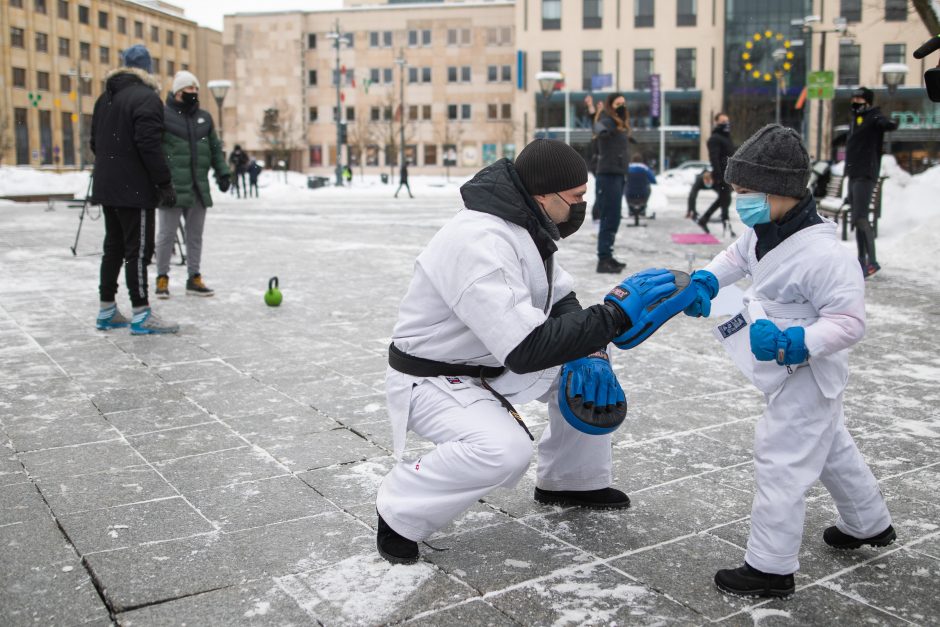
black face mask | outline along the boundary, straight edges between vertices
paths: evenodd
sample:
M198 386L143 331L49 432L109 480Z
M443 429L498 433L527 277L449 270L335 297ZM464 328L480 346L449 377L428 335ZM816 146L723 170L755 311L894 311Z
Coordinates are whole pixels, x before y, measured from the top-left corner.
M568 220L557 225L561 238L566 238L576 232L582 226L586 213L587 202L568 203L560 195L556 193L559 198L568 205L570 212Z
M731 127L730 121L725 123L722 123L717 125L717 129L726 133L730 133Z
M198 93L182 92L182 100L184 104L192 106L198 104Z
M853 113L862 113L867 107L867 103L852 102L851 107Z
M625 120L626 118L627 109L626 109L625 105L622 105L618 107L614 109L614 110L617 115L621 120Z

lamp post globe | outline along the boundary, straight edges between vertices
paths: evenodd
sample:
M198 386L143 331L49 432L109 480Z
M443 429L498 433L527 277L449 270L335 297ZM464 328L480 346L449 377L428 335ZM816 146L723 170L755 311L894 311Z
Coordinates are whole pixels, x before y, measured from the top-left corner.
M216 79L207 82L207 86L217 105L219 118L219 132L220 142L224 137L223 110L223 101L232 85L231 81L223 79Z
M537 73L535 77L539 85L543 99L543 137L548 137L548 103L553 93L555 92L557 83L563 79L563 74L556 71L542 71Z
M894 94L900 84L904 82L905 77L908 72L908 66L902 63L886 63L881 66L880 71L884 83L888 90L889 94Z

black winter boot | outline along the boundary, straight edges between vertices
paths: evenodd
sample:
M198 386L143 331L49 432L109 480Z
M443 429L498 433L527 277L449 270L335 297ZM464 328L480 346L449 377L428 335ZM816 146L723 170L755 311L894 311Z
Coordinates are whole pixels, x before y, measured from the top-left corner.
M735 569L722 569L717 572L714 579L716 585L721 591L739 596L754 597L787 597L794 593L795 587L793 574L783 575L765 573L754 568L745 562L743 566Z
M377 550L384 559L394 564L412 564L418 561L419 551L417 543L402 536L392 529L377 512L378 519L377 540Z
M610 487L596 490L584 491L555 491L543 490L536 487L534 493L534 499L539 503L564 506L575 506L593 509L615 509L626 508L630 506L630 499L624 492Z
M609 258L603 258L598 260L596 271L598 273L610 273L617 274L622 272L626 268L626 264L618 261L611 257Z
M890 545L896 538L896 532L891 524L884 531L874 536L868 538L860 539L841 532L837 527L831 526L824 531L823 538L825 543L830 546L839 549L857 549L866 544L875 547L882 547Z

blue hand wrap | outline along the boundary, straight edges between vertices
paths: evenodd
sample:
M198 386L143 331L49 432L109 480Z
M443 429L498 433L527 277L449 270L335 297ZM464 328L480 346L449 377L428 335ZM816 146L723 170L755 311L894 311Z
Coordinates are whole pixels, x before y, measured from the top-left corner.
M562 366L560 376L558 401L562 416L575 429L586 434L597 435L610 433L618 428L626 418L627 402L625 395L610 365L608 354L602 350L587 357L571 361Z

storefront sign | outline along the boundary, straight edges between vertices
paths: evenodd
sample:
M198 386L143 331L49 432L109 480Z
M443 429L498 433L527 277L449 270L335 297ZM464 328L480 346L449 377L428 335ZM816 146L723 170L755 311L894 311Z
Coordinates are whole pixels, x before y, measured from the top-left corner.
M892 112L890 117L899 124L899 129L914 129L923 130L940 129L940 112L930 113L920 113L908 111Z

